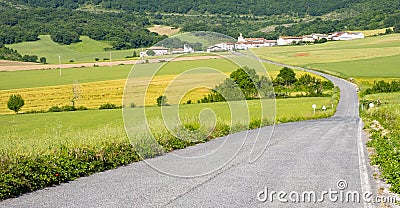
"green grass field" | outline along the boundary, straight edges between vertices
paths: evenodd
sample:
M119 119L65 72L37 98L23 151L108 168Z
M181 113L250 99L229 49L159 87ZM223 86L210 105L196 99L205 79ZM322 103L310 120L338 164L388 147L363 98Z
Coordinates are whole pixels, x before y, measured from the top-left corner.
M123 129L122 110L90 110L88 111L67 112L55 113L33 114L7 115L0 115L0 122L4 125L0 125L0 131L3 132L0 136L0 148L4 151L23 153L30 154L34 151L40 152L53 149L52 147L60 145L59 142L72 143L95 143L99 141L91 137L85 141L84 135L89 132L94 135L96 131L101 132L101 129L106 129L112 132ZM313 104L331 106L332 98L322 97L324 98L303 98L279 99L276 101L276 117L278 121L283 121L303 119L310 119L320 117L326 117L325 112L319 111L314 116L311 106ZM201 110L207 108L211 109L215 111L219 121L229 124L230 119L230 111L226 103L208 103L204 104L181 105L179 109L185 120L196 118ZM150 123L157 123L160 118L160 107L146 107L146 114ZM251 119L260 119L260 109L259 101L248 101L250 115ZM143 108L128 109L133 114L143 110ZM334 110L328 109L327 114L332 114ZM60 137L65 138L62 140L56 139ZM70 136L75 134L80 136ZM66 137L61 135L70 135ZM270 115L275 113L272 111ZM272 100L267 102L274 102ZM137 120L138 123L142 121Z
M386 78L391 77L400 77L400 72L397 67L400 63L400 34L395 34L391 35L371 37L363 39L348 41L342 41L330 42L318 45L292 46L265 48L256 49L252 50L259 56L263 58L279 62L311 68L320 69L335 74L346 77L382 77Z
M70 60L72 60L76 63L83 62L95 62L95 58L99 58L101 61L105 58L110 58L110 52L104 50L104 48L111 48L111 46L107 43L93 40L86 36L81 36L82 42L76 43L69 45L63 45L56 43L52 41L49 35L39 35L40 40L31 42L26 42L8 45L6 46L18 51L22 55L28 54L29 55L36 55L39 57L46 57L49 64L59 64L59 59L58 54L61 54L61 63L70 63ZM133 56L133 50L122 50L120 51L111 51L111 56L112 60L116 60L125 59L126 56Z

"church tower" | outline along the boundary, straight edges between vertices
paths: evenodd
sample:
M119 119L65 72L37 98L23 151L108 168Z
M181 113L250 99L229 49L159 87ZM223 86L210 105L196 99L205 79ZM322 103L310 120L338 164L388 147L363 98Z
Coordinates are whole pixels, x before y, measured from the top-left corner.
M246 42L244 38L243 37L242 33L240 33L240 36L238 38L238 42Z

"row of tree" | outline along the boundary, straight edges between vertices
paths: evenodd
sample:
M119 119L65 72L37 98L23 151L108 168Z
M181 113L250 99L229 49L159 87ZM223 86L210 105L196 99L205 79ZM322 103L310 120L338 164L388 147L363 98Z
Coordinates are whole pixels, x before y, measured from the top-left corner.
M323 82L321 79L311 75L307 73L302 75L297 79L296 74L291 68L283 67L285 68L281 69L277 77L273 81L273 83L276 97L290 97L292 92L300 92L302 96L323 96L324 90L330 90L334 88L334 86L332 82L328 80ZM305 93L305 95L302 94Z
M400 92L400 81L398 81L394 80L390 82L386 82L383 80L379 80L381 81L376 81L372 87L365 90L364 93L365 94L386 93L399 92Z
M302 96L323 96L324 90L332 90L334 87L333 83L329 81L323 81L316 77L309 74L305 74L296 79L296 74L292 69L285 67L281 69L277 77L272 81L265 76L259 76L254 69L243 67L245 68L240 68L230 74L230 77L228 78L222 83L218 85L208 94L198 101L200 103L219 102L239 100L264 98L287 97L291 97L291 92L300 92Z

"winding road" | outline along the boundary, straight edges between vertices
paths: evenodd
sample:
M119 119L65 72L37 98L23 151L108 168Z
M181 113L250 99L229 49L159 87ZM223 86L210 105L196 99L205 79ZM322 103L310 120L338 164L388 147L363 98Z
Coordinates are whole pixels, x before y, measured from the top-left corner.
M0 202L0 207L369 207L373 205L362 201L353 203L345 200L347 192L365 193L374 190L374 184L369 178L368 160L361 128L362 124L358 115L358 98L355 86L344 80L317 72L313 72L329 79L341 88L341 96L336 114L331 118L282 124L230 135L229 140L225 137L164 155L153 159L132 164L127 166L86 177L58 186L49 188ZM190 156L203 155L214 153L214 157L206 160L188 163L183 160L175 160L173 155ZM192 174L192 166L198 168L198 171L220 167L211 173L194 177L183 177ZM262 154L257 160L250 162L249 155L254 152ZM181 173L179 178L162 172L164 168L174 173ZM307 197L313 191L319 201L314 203L311 196ZM218 166L219 159L228 161L222 166ZM330 199L328 192L339 193ZM300 202L284 202L296 199L297 195ZM340 192L345 194L340 198Z

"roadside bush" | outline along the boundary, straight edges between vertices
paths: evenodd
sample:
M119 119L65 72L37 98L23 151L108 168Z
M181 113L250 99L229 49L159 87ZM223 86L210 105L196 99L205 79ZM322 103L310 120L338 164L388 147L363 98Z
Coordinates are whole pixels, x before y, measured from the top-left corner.
M249 129L256 129L261 127L261 120L258 119L256 120L251 121L249 125Z
M22 194L73 180L77 178L106 170L115 168L118 166L134 162L141 160L129 142L123 143L114 143L110 142L103 144L101 148L89 147L83 147L70 149L65 147L60 147L51 155L19 156L14 156L15 161L8 160L1 163L0 172L0 200L18 196ZM4 160L6 157L2 157Z

